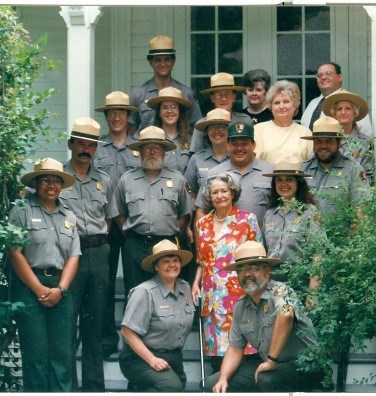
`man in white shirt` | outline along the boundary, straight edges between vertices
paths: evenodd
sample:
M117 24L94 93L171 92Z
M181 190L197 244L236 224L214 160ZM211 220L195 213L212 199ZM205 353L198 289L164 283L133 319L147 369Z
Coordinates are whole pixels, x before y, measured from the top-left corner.
M337 63L329 62L318 67L316 75L318 88L320 89L321 93L320 97L315 98L309 103L302 116L301 125L305 126L312 130L313 123L320 117L324 115L321 109L322 103L325 98L326 97L340 90L342 85L343 77L341 72L341 68ZM369 136L374 137L374 131L369 117L368 115L357 123L361 132ZM316 110L319 105L320 107Z

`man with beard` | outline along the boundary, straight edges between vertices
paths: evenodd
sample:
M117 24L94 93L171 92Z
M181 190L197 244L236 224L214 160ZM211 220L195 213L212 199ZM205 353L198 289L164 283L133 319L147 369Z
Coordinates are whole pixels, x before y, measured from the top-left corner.
M142 270L140 265L144 258L152 254L152 247L161 240L168 239L179 246L178 238L187 228L193 208L192 201L186 187L187 183L181 173L164 167L164 160L165 152L175 149L175 144L165 138L165 132L157 127L151 126L141 130L139 141L131 144L129 149L139 151L141 159L141 167L127 172L121 177L115 193L120 215L118 219L118 224L125 236L123 250L126 254L122 255L125 293L126 298L130 289L149 279L151 274Z
M370 191L368 182L364 178L365 171L361 165L340 153L341 140L344 136L342 132L340 123L332 117L324 116L314 122L312 136L308 136L302 137L302 139L313 140L313 146L314 156L310 159L302 163L301 167L304 173L311 175L313 177L306 180L314 194L319 208L322 213L329 213L335 210L336 205L341 205L345 203L350 203L360 207L361 202L370 199Z
M73 211L77 218L78 233L80 237L82 255L80 257L77 273L71 287L73 299L73 318L75 327L79 316L80 335L82 339L82 391L105 392L102 353L102 337L105 306L108 292L109 272L109 246L107 242L107 235L112 221L118 214L116 203L113 197L113 190L110 177L104 172L93 166L92 158L96 150L100 134L100 126L94 119L83 117L75 120L69 140L68 146L72 153L72 158L63 169L75 177L75 182L71 187L62 190L60 197L66 205ZM77 349L76 342L76 332L72 344L74 361L73 368L73 391L77 391L77 379L75 358Z
M279 263L279 259L267 258L264 247L260 243L253 241L247 241L238 247L235 253L235 262L224 269L228 271L237 271L239 283L246 293L236 303L230 332L229 347L226 353L219 372L206 379L205 384L205 392L223 393L228 392L280 392L311 391L319 386L323 373L317 373L297 371L302 365L297 361L297 357L309 347L317 344L317 338L312 322L307 316L295 293L284 284L270 279L270 266ZM244 358L243 351L248 342L258 348L258 354Z

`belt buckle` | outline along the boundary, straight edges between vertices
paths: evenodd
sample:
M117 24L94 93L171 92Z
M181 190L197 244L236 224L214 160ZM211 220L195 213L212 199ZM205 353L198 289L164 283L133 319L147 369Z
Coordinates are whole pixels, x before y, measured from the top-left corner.
M151 244L152 242L152 236L148 235L146 236L145 237L145 244Z
M48 273L49 268L45 268L44 267L43 272L46 277L50 277L53 275Z

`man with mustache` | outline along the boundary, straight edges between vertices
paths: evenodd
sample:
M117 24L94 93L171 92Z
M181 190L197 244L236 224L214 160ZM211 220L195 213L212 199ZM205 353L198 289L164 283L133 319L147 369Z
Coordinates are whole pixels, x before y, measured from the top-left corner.
M319 208L322 213L331 213L339 205L349 202L357 206L361 206L362 201L370 199L370 191L368 182L362 176L365 172L361 165L344 155L340 151L341 139L344 138L340 123L335 119L328 116L323 116L313 123L313 135L302 137L302 139L313 140L313 146L314 156L308 160L304 161L301 166L303 172L312 176L312 178L307 178L307 182L310 188L313 192Z
M191 197L187 190L187 182L180 172L164 167L165 152L175 149L175 144L165 138L165 132L160 128L151 126L140 131L140 140L129 145L129 149L139 151L141 159L141 167L125 172L120 179L115 194L120 215L118 219L118 224L125 236L122 252L126 253L122 257L125 293L126 299L131 288L132 288L151 278L151 273L142 270L141 263L144 258L152 254L152 247L163 239L167 239L179 246L179 238L186 230L193 208Z
M75 120L70 137L68 141L68 146L72 153L72 159L65 165L64 169L75 177L75 183L69 188L62 190L60 197L67 206L73 211L77 218L78 233L80 237L81 253L77 274L71 286L74 310L73 315L75 327L79 316L80 335L82 339L82 391L105 392L102 353L102 338L105 306L108 292L109 272L109 248L107 237L111 222L118 214L116 203L113 197L113 190L110 177L93 165L92 158L96 150L100 134L100 126L94 119L83 117ZM73 391L77 391L77 377L75 360L77 347L76 332L72 343L74 364L73 365Z
M270 279L271 266L280 262L279 258L267 258L264 247L260 243L253 241L247 241L238 247L235 253L235 262L224 269L228 271L236 271L240 285L246 293L236 303L230 334L229 347L226 353L219 372L206 379L205 384L205 392L223 393L228 392L279 392L312 391L318 387L322 378L322 373L317 373L298 371L302 364L297 361L297 357L309 347L317 344L317 339L312 322L307 316L295 293L284 284ZM243 351L248 342L258 348L258 354L244 359Z

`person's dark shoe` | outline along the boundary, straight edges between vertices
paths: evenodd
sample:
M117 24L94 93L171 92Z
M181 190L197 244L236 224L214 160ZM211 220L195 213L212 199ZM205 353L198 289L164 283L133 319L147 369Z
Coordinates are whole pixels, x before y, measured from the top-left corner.
M113 354L118 353L118 347L114 345L103 345L102 348L102 355L103 359L107 359Z

